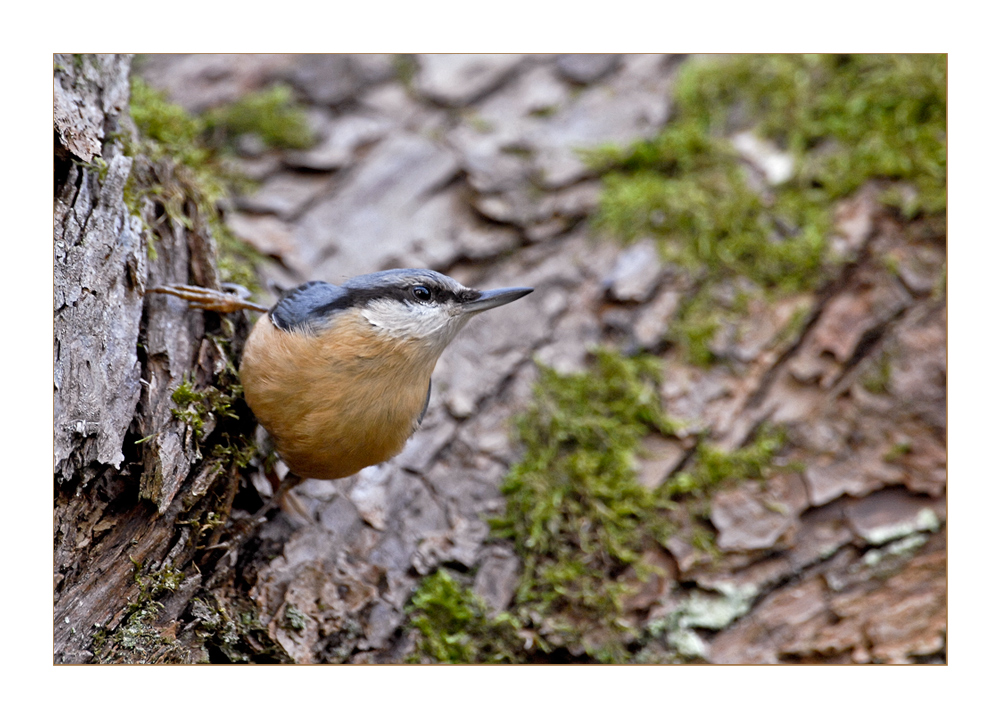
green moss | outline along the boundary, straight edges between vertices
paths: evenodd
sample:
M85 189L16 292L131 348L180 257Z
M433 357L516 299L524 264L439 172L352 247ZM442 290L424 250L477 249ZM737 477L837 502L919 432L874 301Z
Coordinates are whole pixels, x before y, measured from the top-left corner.
M142 663L145 656L160 647L166 640L152 624L158 612L155 608L147 606L133 610L112 634L105 636L99 634L95 635L95 648L100 651L108 651L109 655L105 658L106 662Z
M300 632L306 629L307 625L307 615L291 604L286 604L283 620L283 625L287 628L296 632Z
M763 426L748 445L732 451L727 451L703 442L699 444L688 469L671 477L662 487L663 493L672 499L687 494L699 499L708 498L723 484L751 479L763 480L770 474L775 456L785 443L785 433L779 428Z
M260 453L252 433L244 422L248 411L241 401L243 391L228 340L221 336L210 336L224 362L223 367L213 380L213 384L198 390L188 376L176 387L171 397L176 406L171 410L174 417L190 426L198 446L199 454L204 448L207 459L216 465L215 472L244 468ZM194 522L203 529L212 527L214 521L210 520ZM232 326L223 321L222 328L231 337L233 330ZM206 422L211 422L212 432L206 431ZM153 437L146 437L137 443L145 441Z
M467 125L477 132L484 134L491 132L495 129L493 124L484 118L477 112L471 109L466 109L461 112L460 117Z
M176 591L184 577L183 571L168 565L163 568L144 577L138 570L135 579L141 590L139 602L150 601L166 592Z
M176 406L171 410L173 417L189 425L199 438L203 435L204 425L204 420L209 411L203 401L203 396L200 392L196 392L191 381L186 379L175 389L171 397Z
M708 366L715 358L710 345L722 321L722 316L707 292L698 292L691 298L684 301L668 331L668 338L679 346L690 363L699 366Z
M532 403L516 423L525 456L512 468L500 488L508 500L504 514L490 520L495 538L511 540L524 568L509 611L490 620L479 601L452 573L443 570L425 580L412 602L410 623L421 635L415 660L425 657L444 662L530 662L566 659L562 649L582 660L606 662L673 662L697 659L697 652L688 655L626 609L626 599L656 571L641 558L646 550L666 543L679 523L690 525L689 541L697 550L716 555L713 532L706 521L713 492L744 480L764 480L774 472L775 460L785 441L782 430L763 425L745 446L729 452L702 440L684 469L655 490L648 490L635 480L641 439L652 431L672 435L679 427L663 413L659 394L660 360L651 356L625 357L604 348L596 351L589 371L565 375L543 366Z
M824 246L822 237L827 225L811 224L795 236L782 237L784 223L765 210L764 201L746 182L744 170L735 155L718 140L693 145L684 138L667 133L660 151L667 153L689 152L706 153L705 157L690 158L692 169L686 169L687 162L673 161L661 169L647 167L631 172L613 171L606 175L596 225L628 240L648 236L659 237L664 257L692 270L706 270L712 279L735 276L748 276L764 286L795 290L809 287L814 283L822 263ZM792 221L805 219L803 209L789 204L789 215ZM684 128L680 134L691 132L691 128Z
M718 135L734 125L736 111L746 118L740 124L752 127L759 136L772 139L795 156L798 169L789 189L803 193L812 187L820 200L847 196L871 178L911 182L917 190L916 209L928 213L942 212L945 207L946 146L945 141L946 97L946 56L938 54L848 55L787 55L747 55L717 62L692 65L678 76L677 107L683 121L695 123L704 132Z
M908 217L945 212L946 145L945 140L945 57L941 55L753 55L685 63L676 80L675 117L658 137L625 148L605 147L585 153L591 164L603 174L603 193L594 226L628 241L647 236L657 238L665 257L695 272L704 292L719 281L741 276L770 291L788 292L814 289L836 262L827 249L834 203L873 179L889 183L882 200ZM727 138L740 129L772 141L794 158L795 172L789 180L762 193L751 185L745 166ZM709 358L704 349L714 332L711 323L697 321L686 329L691 360L702 364Z
M152 88L140 78L132 77L131 85L130 114L143 140L153 143L141 148L154 160L169 157L181 164L194 168L208 164L214 152L201 140L205 124L181 107L167 100L165 94Z
M75 163L84 168L96 174L100 183L103 184L106 178L109 166L104 158L96 155L91 162L87 163L81 162L74 160Z
M507 612L490 616L483 601L448 571L440 569L422 581L407 609L410 625L420 633L418 647L421 655L441 663L508 663L519 662L521 643L517 633L520 624Z
M258 453L257 445L243 437L233 437L228 432L223 432L218 442L212 447L212 456L225 464L233 465L240 469L248 466L252 460Z
M883 460L888 463L896 462L912 452L912 444L907 440L898 443L894 445L887 451L883 457Z
M790 318L783 325L770 344L771 347L783 347L791 342L802 333L805 328L812 313L812 306L803 304L795 308Z
M652 430L671 434L677 427L661 411L658 391L659 363L655 357L625 358L608 350L599 350L592 371L564 376L544 366L531 408L518 420L518 431L525 448L525 457L511 469L501 488L507 499L506 514L492 522L497 536L512 539L525 567L516 597L520 611L556 617L563 639L580 646L582 629L598 626L606 631L610 640L583 648L595 656L620 647L627 633L618 620L629 586L616 578L630 565L642 571L641 552L650 541L665 540L670 529L662 514L663 502L635 480L636 456L641 438Z
M676 426L661 411L658 389L660 360L647 356L626 358L611 350L597 350L590 371L565 376L543 366L532 404L517 422L519 436L525 447L525 457L512 468L501 488L507 499L506 513L491 520L495 538L511 539L524 567L510 611L490 617L481 601L450 572L441 570L423 581L410 606L410 624L420 634L415 660L467 663L543 661L560 646L588 661L623 662L630 660L628 645L640 632L625 619L624 599L636 589L635 576L644 581L653 571L641 559L644 548L671 535L666 513L670 503L636 482L637 455L642 437L651 432L674 433Z
M296 149L306 148L315 143L315 136L310 127L304 107L295 101L292 89L286 85L277 84L267 89L247 94L234 102L208 111L203 118L206 129L227 141L242 134L256 134L270 147Z
M396 77L403 86L407 88L411 88L415 77L419 68L415 56L411 54L394 54L392 60Z
M193 384L189 379L185 379L174 391L171 396L176 406L172 411L173 416L190 426L198 439L204 438L204 426L206 419L224 417L235 419L239 418L233 411L232 402L242 391L240 386L229 387L229 391L225 391L216 386L209 386L201 391L196 391Z
M195 635L208 649L211 662L228 662L237 664L288 662L289 658L268 634L267 626L261 623L256 607L246 595L234 595L235 605L226 606L215 594L207 593L192 600L189 610Z
M892 367L891 358L888 352L882 351L876 359L861 377L860 381L865 390L874 394L888 394L892 373Z
M555 105L548 105L546 106L540 107L533 109L529 112L530 116L542 119L550 117L557 113L559 109L559 107Z
M262 258L258 252L234 236L222 221L218 209L219 202L230 194L232 188L246 186L247 181L228 167L219 145L211 142L211 125L206 118L193 116L138 78L132 78L130 113L138 131L138 139L125 137L125 152L136 159L124 192L125 204L135 216L143 216L143 205L148 200L162 207L164 214L173 222L188 229L207 228L217 243L219 268L222 281L239 283L253 290L258 290L255 267ZM155 256L154 233L147 228L149 254Z
M164 593L176 591L184 577L184 573L169 564L158 571L144 574L144 567L139 562L132 560L135 570L135 582L139 589L137 597L127 607L125 616L114 631L108 631L105 627L96 625L91 647L95 655L95 661L103 663L143 663L155 655L158 663L169 658L172 639L166 637L153 625L162 605L157 601Z
M931 297L936 301L945 298L947 293L947 265L943 264L932 289Z
M693 548L717 561L721 554L716 544L715 533L703 522L696 522L691 525L688 541ZM685 509L696 518L704 519L708 513L710 503L706 500L691 502Z
M515 144L500 146L500 152L507 155L525 160L530 160L535 154L531 148Z
M711 511L711 498L718 490L750 480L763 481L772 476L775 470L775 458L786 442L785 430L764 424L747 445L731 451L724 450L705 441L700 442L684 470L677 473L661 485L658 493L672 502L679 502L676 509L687 513L690 523L689 541L692 547L713 558L718 558L720 553L715 543L715 532L707 522ZM786 471L800 470L799 466L790 464L783 467ZM775 506L774 510L781 512L784 508Z

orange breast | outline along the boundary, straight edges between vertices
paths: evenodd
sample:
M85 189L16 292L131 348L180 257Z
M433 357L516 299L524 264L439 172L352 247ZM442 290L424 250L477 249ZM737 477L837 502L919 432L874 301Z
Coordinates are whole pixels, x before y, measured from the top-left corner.
M426 356L418 345L405 342L390 342L374 337L363 318L351 311L343 313L329 330L317 335L277 329L266 315L258 321L245 347L240 369L245 397L257 418L274 439L278 451L291 470L305 478L334 479L352 475L364 467L385 461L400 452L415 428L425 401L430 378L437 356Z

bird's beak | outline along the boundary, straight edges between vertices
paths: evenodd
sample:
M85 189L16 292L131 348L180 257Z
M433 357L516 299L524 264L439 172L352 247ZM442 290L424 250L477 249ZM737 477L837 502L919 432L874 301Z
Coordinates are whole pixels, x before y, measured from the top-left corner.
M473 314L504 305L514 301L532 292L533 288L516 287L518 288L507 288L482 291L477 299L464 303L462 307L464 313Z

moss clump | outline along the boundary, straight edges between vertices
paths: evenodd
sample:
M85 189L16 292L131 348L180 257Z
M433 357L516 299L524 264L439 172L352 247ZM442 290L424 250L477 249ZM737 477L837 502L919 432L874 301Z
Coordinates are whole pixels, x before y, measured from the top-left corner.
M164 636L153 624L162 606L157 600L165 593L176 591L184 577L183 572L168 565L158 571L145 574L141 563L133 560L135 571L135 583L140 588L136 599L128 606L125 617L113 632L108 632L104 627L96 626L92 646L97 663L144 663L151 659L160 662L171 660L173 639Z
M138 78L132 78L130 113L138 131L137 141L126 138L126 152L137 159L125 188L125 201L134 214L141 216L143 201L148 199L159 205L170 220L190 230L208 230L217 243L220 279L257 289L255 266L263 258L253 248L236 238L222 221L218 208L219 204L233 189L247 186L248 182L228 165L223 142L231 131L222 119L229 112L241 114L231 106L213 111L218 116L215 120L192 115ZM257 108L258 124L266 115L274 126L256 127L276 143L282 135L279 127L293 128L304 120L298 107L289 106L272 117L263 109L268 104L251 98L248 103ZM298 135L289 129L283 143L304 141L299 128ZM150 252L155 252L151 241Z
M392 63L397 80L408 90L412 89L413 83L419 68L415 55L411 54L395 54L392 58Z
M678 473L663 485L662 490L668 497L674 498L687 494L699 499L709 499L715 490L726 483L751 479L762 480L768 477L775 456L785 443L785 434L780 428L765 426L760 429L751 443L734 451L726 451L705 442L698 444L689 469Z
M692 546L707 553L715 553L713 529L706 523L712 494L720 488L744 480L762 480L770 476L785 437L779 429L763 426L746 446L729 452L701 441L684 470L651 491L636 481L637 458L642 438L651 432L673 434L678 427L662 412L658 389L660 360L651 356L625 357L611 350L597 350L590 370L565 376L543 366L531 405L516 423L525 450L524 458L512 467L501 488L508 500L504 514L491 520L495 538L512 540L524 568L509 611L489 619L479 599L446 570L427 578L413 599L410 624L421 633L419 654L443 662L528 662L568 660L680 662L692 659L667 643L627 607L627 600L655 570L642 560L644 551L666 543L679 523L690 524Z
M623 629L618 619L629 587L616 579L628 566L639 567L641 552L649 541L664 540L670 531L662 513L663 501L636 481L636 456L641 438L652 430L671 434L676 427L662 412L657 388L659 365L655 357L624 358L612 351L600 350L591 372L563 376L543 366L533 405L518 421L519 436L525 445L525 458L513 467L501 488L507 499L506 514L492 522L498 537L512 538L525 566L516 598L519 610L556 617L564 641L579 645L581 630L599 625L614 637L603 646L585 646L592 655L621 644Z
M718 490L749 480L764 481L774 473L775 458L786 442L785 431L779 427L763 425L748 444L731 451L724 450L705 441L700 442L684 470L674 475L660 487L661 496L683 504L678 509L686 512L691 521L688 539L693 548L716 558L719 553L715 543L715 530L707 523L711 510L711 498ZM786 470L796 470L802 467L789 465ZM783 506L775 505L773 509L781 513Z
M192 383L186 379L176 388L171 397L176 406L171 411L174 417L191 427L197 438L202 438L204 431L204 420L209 411L203 400L203 394L195 391Z
M725 140L712 138L689 125L668 130L650 145L632 154L607 151L599 155L610 167L619 164L622 168L608 171L596 223L599 228L606 229L628 241L647 235L659 238L665 257L690 269L704 270L712 280L745 275L766 286L794 290L811 286L823 261L825 218L807 213L803 207L789 205L787 221L766 210L764 199L748 185L740 160ZM805 225L793 236L787 236L786 225ZM662 155L662 164L646 158L647 154Z
M193 171L207 173L199 184L208 189L210 197L217 199L224 194L224 185L218 181L219 170L208 165L215 159L215 151L203 141L204 124L200 119L191 115L180 106L168 101L163 93L152 88L140 78L133 77L131 81L130 114L140 134L140 147L134 149L141 150L153 161L169 158Z
M213 663L273 663L288 662L289 658L268 634L267 626L261 624L256 607L248 597L241 595L230 596L235 603L224 602L217 594L206 593L191 600L189 608L189 632L180 636L198 646L202 649L201 660Z
M231 392L226 392L215 386L208 386L202 391L196 391L193 384L189 379L185 379L172 393L171 398L177 406L172 411L173 416L189 425L198 439L204 438L204 426L206 419L216 419L222 417L240 419L233 409L232 403L242 392L242 386L230 387Z
M303 107L295 101L292 89L286 85L276 84L270 88L245 95L235 102L208 111L204 118L206 130L224 141L228 141L242 134L257 134L267 146L276 148L303 149L314 144L315 138Z
M296 632L301 632L307 628L307 615L292 604L286 604L283 620L283 624L286 628Z
M490 617L483 601L448 571L440 569L423 580L407 609L411 626L419 632L418 648L421 655L440 663L519 663L521 641L516 633L520 625L510 614L502 613Z
M888 351L882 351L862 375L860 379L861 384L865 390L873 394L888 394L892 376L892 360Z
M243 390L227 338L212 333L208 338L213 342L222 361L222 368L212 379L212 384L199 390L188 376L176 387L170 397L176 406L171 409L173 417L189 426L195 443L197 454L206 458L206 464L201 468L205 475L219 475L224 471L231 475L250 464L259 453L252 431L252 416L242 400ZM183 523L190 523L199 537L206 531L214 530L225 522L225 511L218 515L210 509L206 516L189 515ZM227 320L223 320L220 329L231 337L234 330ZM185 509L191 509L198 496L185 497Z
M722 323L724 313L707 291L699 291L683 302L675 318L671 323L668 334L671 340L679 346L690 363L700 366L708 366L715 358L710 345Z
M658 238L665 256L699 274L703 287L740 276L770 290L797 291L815 288L832 262L827 245L834 203L874 178L891 184L882 199L908 216L940 214L945 210L946 146L945 142L946 66L944 55L754 55L685 64L678 74L674 119L658 137L626 148L606 147L587 153L593 166L603 173L604 190L595 225L627 241L646 236ZM752 187L743 163L726 136L745 129L772 142L793 157L795 170L790 179L764 192Z
M184 573L180 570L168 565L162 569L152 573L143 578L138 567L135 579L141 590L139 603L152 600L166 592L176 591L184 577Z
M932 213L944 211L946 88L946 56L938 54L848 55L789 55L749 55L711 64L696 65L678 78L678 104L684 121L695 121L704 132L718 134L735 125L734 111L739 111L758 135L772 139L796 157L797 171L791 184L802 192L811 187L827 198L845 197L873 177L912 182L919 194L914 206L920 212Z
M912 452L912 445L910 441L904 440L893 445L883 456L883 461L890 463L897 462Z

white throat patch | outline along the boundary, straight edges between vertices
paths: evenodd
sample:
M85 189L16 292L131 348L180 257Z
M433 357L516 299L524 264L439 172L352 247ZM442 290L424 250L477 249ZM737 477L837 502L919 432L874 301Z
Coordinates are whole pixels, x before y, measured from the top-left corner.
M361 309L361 315L380 333L398 339L418 340L426 343L428 350L440 353L467 322L471 315L459 314L449 310L447 306L405 302L389 299L376 299Z

